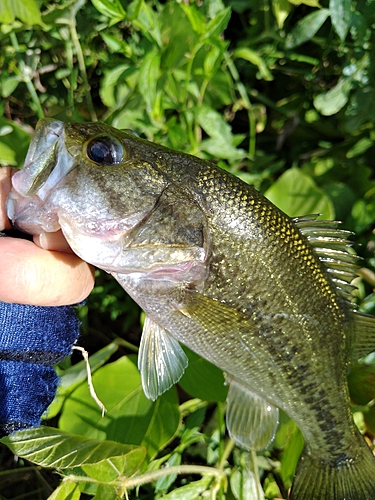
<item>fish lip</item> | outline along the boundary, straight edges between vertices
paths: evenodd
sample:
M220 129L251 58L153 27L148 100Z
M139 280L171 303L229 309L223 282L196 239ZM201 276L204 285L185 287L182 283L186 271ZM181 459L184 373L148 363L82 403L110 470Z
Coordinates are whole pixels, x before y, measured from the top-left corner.
M64 129L64 122L57 120L48 118L44 118L39 121L36 127L34 137L26 156L24 164L24 168L26 168L40 156L49 147L53 146L63 133Z
M15 173L12 178L12 188L9 194L6 204L7 215L13 226L23 231L33 234L38 234L44 231L56 231L59 227L56 214L51 214L44 206L51 192L73 166L73 159L69 154L61 155L61 151L67 154L65 144L64 123L60 121L46 118L39 121L36 128L34 137L30 145L25 161L24 168ZM42 214L43 221L37 216Z

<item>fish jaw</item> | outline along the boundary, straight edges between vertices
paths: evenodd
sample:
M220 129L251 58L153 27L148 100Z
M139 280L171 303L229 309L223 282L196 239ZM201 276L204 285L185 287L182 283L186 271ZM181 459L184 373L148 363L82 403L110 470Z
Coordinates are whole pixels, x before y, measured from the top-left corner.
M31 143L25 162L24 168L13 175L12 180L12 188L7 201L7 213L14 226L23 231L32 234L38 234L57 231L60 227L57 215L48 202L48 197L58 184L75 165L74 159L66 150L64 136L64 123L56 120L45 119L38 122L34 138Z

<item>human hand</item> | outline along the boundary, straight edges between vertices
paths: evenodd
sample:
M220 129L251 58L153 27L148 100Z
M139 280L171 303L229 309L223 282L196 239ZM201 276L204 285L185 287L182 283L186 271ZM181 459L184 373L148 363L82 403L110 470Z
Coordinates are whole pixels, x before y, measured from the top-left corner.
M79 302L86 298L92 290L94 283L93 269L72 252L62 233L59 231L55 233L46 233L33 237L34 242L16 238L0 237L0 301L5 302L44 306L56 306L74 304ZM3 166L0 170L0 232L11 227L6 214L5 203L11 187L12 168Z

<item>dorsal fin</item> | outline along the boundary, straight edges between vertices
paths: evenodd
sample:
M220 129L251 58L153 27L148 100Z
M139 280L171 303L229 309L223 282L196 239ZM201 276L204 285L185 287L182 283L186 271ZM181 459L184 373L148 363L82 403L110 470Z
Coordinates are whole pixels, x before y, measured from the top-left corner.
M356 308L356 304L353 303L354 299L352 292L356 288L351 282L358 276L357 272L359 267L357 262L362 258L350 252L350 248L355 243L347 239L355 233L339 228L340 221L317 220L318 215L314 214L295 218L292 220L301 233L306 237L321 261L323 262L342 297L349 302L352 308Z

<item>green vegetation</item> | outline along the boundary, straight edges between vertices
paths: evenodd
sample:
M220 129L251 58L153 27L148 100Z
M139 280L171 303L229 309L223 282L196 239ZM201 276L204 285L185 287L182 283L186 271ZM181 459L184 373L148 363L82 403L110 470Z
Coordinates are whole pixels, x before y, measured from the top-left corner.
M0 165L22 166L32 130L39 118L47 116L70 121L102 120L116 127L132 129L142 137L211 160L255 186L291 216L320 213L327 218L342 220L344 227L357 232L355 250L364 258L357 284L358 306L363 311L375 314L375 236L372 230L375 219L375 34L373 28L375 5L374 0L245 0L163 1L123 0L5 0L0 4ZM222 372L189 351L190 365L180 383L152 404L142 394L135 356L140 335L140 310L113 280L98 272L96 289L79 312L83 325L82 344L93 354L90 358L94 387L108 410L104 417L89 393L84 363L77 354L60 365L61 385L58 397L50 409L48 426L3 439L0 472L0 498L65 500L129 498L183 500L202 498L236 500L286 498L304 440L294 423L283 413L276 439L268 450L255 454L236 449L225 431L225 389ZM375 431L375 356L370 356L353 367L349 378L357 424L372 441ZM19 458L17 468L13 468L9 447Z

